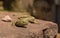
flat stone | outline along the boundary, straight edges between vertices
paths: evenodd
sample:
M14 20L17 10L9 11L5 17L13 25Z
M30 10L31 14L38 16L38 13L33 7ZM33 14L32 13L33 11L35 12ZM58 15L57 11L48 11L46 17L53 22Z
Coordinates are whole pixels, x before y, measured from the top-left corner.
M1 21L7 22L11 22L12 20L13 19L9 16L7 15L1 19L3 20Z

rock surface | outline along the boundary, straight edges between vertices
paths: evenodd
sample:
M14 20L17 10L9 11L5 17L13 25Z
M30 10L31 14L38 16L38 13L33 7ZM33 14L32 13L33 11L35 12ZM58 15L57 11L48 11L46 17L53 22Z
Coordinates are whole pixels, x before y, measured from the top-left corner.
M37 24L31 24L25 25L28 27L26 28L22 27L10 26L12 25L8 26L7 25L7 29L5 25L5 27L2 26L0 30L1 30L0 33L0 37L2 38L39 38L37 37L42 38L43 38L44 35L46 38L48 37L52 38L50 37L54 38L57 33L58 29L57 30L57 25L53 23L40 20L39 19L39 23ZM43 33L44 33L44 34L43 35ZM25 37L23 37L23 36L24 36Z
M50 37L50 36L54 38L55 36L56 34L57 36L58 29L57 24L47 21L40 20L36 20L40 23L36 24L29 24L28 23L27 28L17 27L13 25L12 24L13 21L16 21L19 14L21 16L23 14L19 13L9 13L11 12L7 13L0 12L0 18L5 17L3 16L10 15L8 16L12 17L12 22L6 22L1 21L1 18L0 21L0 38L43 38L44 35L44 38L46 37ZM12 15L15 14L15 16Z

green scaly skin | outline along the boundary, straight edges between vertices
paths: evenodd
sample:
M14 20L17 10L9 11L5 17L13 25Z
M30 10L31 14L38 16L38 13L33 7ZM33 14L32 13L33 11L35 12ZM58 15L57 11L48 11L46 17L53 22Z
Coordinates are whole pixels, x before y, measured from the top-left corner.
M35 19L34 17L30 16L26 16L24 17L20 17L18 21L15 22L16 27L17 26L24 27L30 23L34 23L32 24L38 23Z

